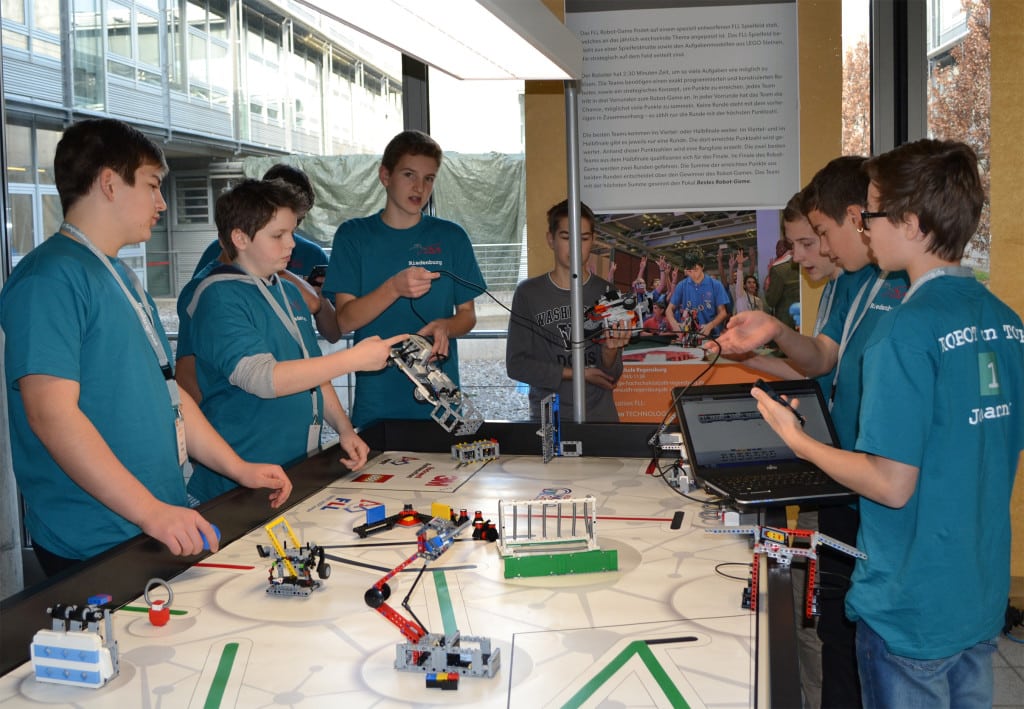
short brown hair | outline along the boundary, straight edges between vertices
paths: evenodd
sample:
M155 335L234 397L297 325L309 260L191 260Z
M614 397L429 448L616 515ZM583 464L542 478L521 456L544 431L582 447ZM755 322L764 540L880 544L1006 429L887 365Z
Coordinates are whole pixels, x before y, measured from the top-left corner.
M885 211L890 222L897 223L910 213L916 215L922 232L931 238L926 250L947 261L959 261L966 246L977 230L985 197L978 169L978 159L974 149L961 141L923 139L903 145L867 161L864 172L880 192L879 211Z
M408 130L400 133L391 140L386 147L382 157L381 165L390 172L394 170L400 159L406 155L423 155L434 159L440 167L442 152L440 145L430 136L423 131L415 130Z
M832 160L818 171L803 191L803 201L802 210L805 215L818 210L839 224L844 224L847 207L854 205L863 207L866 203L869 180L862 168L867 159L862 156L842 156Z
M116 172L127 185L133 186L135 182L135 172L143 165L150 164L158 167L165 173L169 170L162 150L154 141L137 129L117 119L104 118L79 121L66 129L56 147L54 159L54 178L62 208L65 214L78 200L86 195L103 169L109 168Z
M222 248L229 258L233 260L237 257L237 249L231 239L232 232L237 228L253 239L258 231L268 224L280 208L287 208L298 214L305 204L305 195L293 185L280 179L268 180L246 179L221 194L216 201L215 210L215 220L218 231L218 238Z
M553 235L557 232L559 221L563 218L568 218L569 214L569 204L568 200L564 200L549 208L546 215L548 227L548 232ZM590 221L593 227L596 223L596 219L592 210L584 203L580 201L580 220L586 219Z

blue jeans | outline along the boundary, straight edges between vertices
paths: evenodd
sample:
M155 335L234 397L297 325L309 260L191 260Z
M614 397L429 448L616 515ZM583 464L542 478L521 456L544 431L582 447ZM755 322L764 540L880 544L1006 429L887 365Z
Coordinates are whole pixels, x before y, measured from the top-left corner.
M953 709L969 709L991 707L993 700L993 678L992 655L996 648L996 639L981 642L950 657L932 660L921 660L895 655L888 651L881 637L862 621L858 621L856 635L856 646L863 705L867 709L911 709L918 708L939 709L945 707Z

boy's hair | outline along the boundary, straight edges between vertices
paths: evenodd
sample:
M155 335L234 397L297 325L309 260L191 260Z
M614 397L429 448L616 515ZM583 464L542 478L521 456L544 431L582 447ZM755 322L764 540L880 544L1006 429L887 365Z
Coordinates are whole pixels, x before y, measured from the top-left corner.
M694 247L685 251L683 258L684 269L690 269L699 266L703 267L703 253L699 247Z
M158 166L166 173L168 168L163 152L155 142L137 129L119 120L106 118L84 120L67 127L56 147L54 159L54 177L64 214L89 192L103 168L111 168L130 186L134 186L136 169L146 164Z
M803 191L803 211L806 216L812 211L819 211L841 225L845 220L847 207L854 205L865 206L867 198L868 179L862 168L867 158L860 156L842 156L834 159L818 171Z
M293 185L280 179L268 180L246 179L230 189L225 191L218 197L215 207L215 220L218 231L218 238L222 248L229 258L233 260L237 257L237 249L231 239L232 232L237 228L253 239L256 233L271 221L278 209L287 208L298 214L305 201L304 195Z
M315 202L315 193L311 182L305 172L298 168L284 163L277 163L269 168L263 175L262 180L282 180L294 186L302 195L308 203L299 216L303 216L311 210Z
M959 261L967 244L977 230L985 197L978 169L978 159L974 149L962 142L945 140L923 139L901 146L867 161L864 168L866 175L879 191L879 211L885 211L889 221L895 224L909 214L917 215L921 231L931 238L926 250L947 261Z
M569 204L568 200L564 200L552 206L546 213L548 232L554 236L557 232L560 220L569 216ZM592 228L596 223L596 219L594 214L587 204L580 201L580 220L586 219L590 221Z
M430 135L418 130L408 130L400 133L391 140L386 147L382 157L381 165L390 172L394 170L401 158L407 155L423 155L434 159L440 165L442 158L442 151L440 146Z
M789 200L782 211L781 215L783 223L788 222L797 222L805 218L804 203L804 191L802 190L793 195Z

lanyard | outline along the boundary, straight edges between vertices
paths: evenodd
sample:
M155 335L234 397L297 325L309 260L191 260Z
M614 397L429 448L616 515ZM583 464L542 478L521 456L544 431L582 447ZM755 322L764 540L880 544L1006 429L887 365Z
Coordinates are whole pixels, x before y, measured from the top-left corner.
M272 295L263 280L246 272L250 276L260 292L293 339L298 345L304 359L308 359L310 356L295 320L295 316L284 288L282 280L278 275L276 279L276 285L281 297L284 307ZM317 396L317 386L310 390L314 426L319 424L320 420L319 402ZM235 267L241 268L236 262Z
M904 303L922 286L929 281L943 276L962 277L972 278L975 277L971 268L960 266L945 266L932 269L923 274L917 281L913 283L901 302Z
M868 286L868 282L864 283L857 294L845 320L831 387L828 402L830 412L834 404L834 397L836 392L838 379L843 357L850 340L866 314L889 274L889 271L880 271L873 284L866 300L862 311L860 305Z
M65 220L61 225L59 231L64 232L88 248L106 267L134 309L138 319L154 352L166 382L172 406L180 418L180 396L167 355L156 329L152 311L141 283L134 271L118 258L113 259L123 267L138 298L133 296L110 259L93 243L83 231Z
M812 336L817 336L822 330L830 315L834 300L836 278L831 278L825 286L819 303L819 307Z

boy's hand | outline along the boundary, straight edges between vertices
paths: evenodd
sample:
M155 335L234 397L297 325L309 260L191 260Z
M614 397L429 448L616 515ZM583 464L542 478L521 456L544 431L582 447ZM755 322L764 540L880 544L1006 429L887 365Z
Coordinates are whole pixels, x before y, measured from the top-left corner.
M584 369L585 381L606 390L613 390L617 381L610 375L597 367L587 367Z
M279 508L288 498L292 490L292 483L280 465L243 462L234 472L232 478L242 486L255 489L268 488L272 490L269 496L271 508Z
M626 347L629 343L633 333L631 324L621 319L610 328L606 328L602 345L608 349L620 349Z
M196 511L190 508L171 505L157 501L156 505L148 511L140 525L143 532L166 546L171 553L178 556L190 556L203 552L203 536L208 540L210 552L216 552L219 547L217 535L212 525Z
M353 371L375 371L384 368L387 364L393 346L407 339L408 335L402 334L385 339L375 336L368 337L352 347L349 351L357 357Z
M749 352L777 338L781 333L782 323L766 313L759 311L745 311L735 314L729 321L726 330L717 339L723 355Z
M438 319L429 323L419 330L416 334L432 339L432 359L448 357L450 346L450 339L448 323L446 319Z
M751 395L758 401L758 409L764 420L783 440L788 445L795 450L793 442L801 436L806 435L803 431L799 418L793 414L800 404L798 399L786 399L790 406L780 403L772 398L771 394L756 386L751 388Z
M342 457L338 460L343 464L351 471L357 471L365 465L367 461L369 451L369 447L356 433L352 432L347 435L341 436L339 444L348 457Z
M414 266L403 270L391 278L392 283L399 296L413 299L421 297L429 291L433 281L440 277L440 272L433 272L418 266Z

